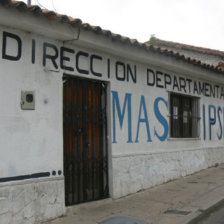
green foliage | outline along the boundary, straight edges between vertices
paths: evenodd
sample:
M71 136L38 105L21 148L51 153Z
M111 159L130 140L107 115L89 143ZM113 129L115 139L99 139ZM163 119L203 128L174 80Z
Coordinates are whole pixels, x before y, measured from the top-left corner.
M157 46L157 39L154 34L152 36L151 34L150 41L149 39L148 43L154 46Z

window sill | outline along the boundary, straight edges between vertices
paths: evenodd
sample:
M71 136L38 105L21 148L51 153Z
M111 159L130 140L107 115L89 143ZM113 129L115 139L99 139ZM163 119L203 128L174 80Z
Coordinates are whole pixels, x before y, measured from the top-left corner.
M199 137L185 138L180 138L182 137L178 138L172 137L168 137L167 140L172 141L189 141L194 140L192 141L197 140L201 140L201 138Z

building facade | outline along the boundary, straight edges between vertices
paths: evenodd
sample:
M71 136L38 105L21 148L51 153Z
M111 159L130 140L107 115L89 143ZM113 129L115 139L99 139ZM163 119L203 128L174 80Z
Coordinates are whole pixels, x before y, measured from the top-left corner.
M66 212L66 207L76 204L110 197L117 198L175 179L224 162L223 138L224 134L224 72L220 69L188 58L175 52L153 47L87 24L75 19L46 10L42 10L37 6L28 6L21 2L5 1L0 4L0 62L1 70L0 97L2 105L0 112L0 144L1 148L0 179L0 223L35 223L58 217Z
M180 54L185 55L185 57L188 57L192 59L198 60L204 63L208 64L224 69L223 64L224 66L224 52L222 51L206 48L189 45L186 44L169 41L164 40L157 38L153 35L148 43L152 43L154 47L159 47L167 49L178 52Z

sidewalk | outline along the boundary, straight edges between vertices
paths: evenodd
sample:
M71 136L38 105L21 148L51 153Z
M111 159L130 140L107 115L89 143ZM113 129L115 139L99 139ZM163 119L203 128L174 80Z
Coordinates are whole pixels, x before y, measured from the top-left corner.
M224 197L224 164L204 170L197 173L150 189L128 196L116 200L108 199L100 201L88 203L71 207L66 216L47 223L45 224L95 224L111 217L122 216L130 217L144 221L150 224L176 224L187 223L186 220L193 216L197 211L214 204L213 202L217 201Z

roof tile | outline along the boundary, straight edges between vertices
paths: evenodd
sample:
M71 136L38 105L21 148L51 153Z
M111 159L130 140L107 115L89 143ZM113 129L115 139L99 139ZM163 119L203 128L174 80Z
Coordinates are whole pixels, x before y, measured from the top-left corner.
M124 44L128 44L133 47L137 47L149 51L154 52L181 60L185 61L187 63L194 64L194 65L209 69L209 70L217 72L224 74L224 69L222 70L220 66L215 66L207 64L202 64L202 62L198 60L192 59L189 57L185 57L184 55L180 55L178 52L166 49L166 48L155 47L148 43L140 43L135 39L131 39L127 37L123 36L119 34L115 34L108 30L104 30L99 26L92 26L87 23L83 23L81 19L69 17L66 15L62 15L46 9L42 9L38 6L33 5L27 6L24 2L12 0L1 0L0 2L3 6L8 7L15 8L21 11L28 11L36 15L44 15L47 19L59 21L65 23L71 24L71 25L83 28L83 29L91 31L97 34L101 34L109 38L113 41L119 41ZM219 51L210 49L202 49L199 47L193 47L193 49L199 51L205 51L205 53L209 53L220 54L224 55L224 52ZM190 45L182 45L172 42L168 44L175 44L175 48L182 48L184 47L189 48ZM162 40L157 39L160 41Z
M29 11L35 14L41 14L42 13L42 9L38 6L34 5L29 5L31 6L28 6Z
M193 45L189 45L175 42L170 41L162 40L158 38L154 37L157 44L158 45L160 46L161 45L169 47L172 47L178 49L189 50L197 52L200 52L204 54L208 54L220 56L224 57L224 51L221 51L207 48L194 46Z

